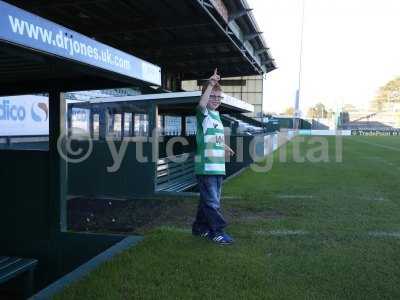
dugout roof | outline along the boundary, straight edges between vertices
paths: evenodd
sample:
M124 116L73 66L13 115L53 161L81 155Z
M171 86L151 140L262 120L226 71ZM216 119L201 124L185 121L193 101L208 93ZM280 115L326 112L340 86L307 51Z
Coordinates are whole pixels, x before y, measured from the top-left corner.
M160 112L167 112L179 115L180 114L193 114L195 106L197 105L201 96L201 91L193 91L189 92L181 92L150 94L134 96L116 97L98 98L92 99L86 102L77 103L76 106L84 106L89 103L92 104L98 104L119 105L123 111L124 104L129 104L149 102L156 103L159 107ZM253 105L223 93L222 94L223 98L221 102L221 106L217 109L222 113L247 113L255 111Z

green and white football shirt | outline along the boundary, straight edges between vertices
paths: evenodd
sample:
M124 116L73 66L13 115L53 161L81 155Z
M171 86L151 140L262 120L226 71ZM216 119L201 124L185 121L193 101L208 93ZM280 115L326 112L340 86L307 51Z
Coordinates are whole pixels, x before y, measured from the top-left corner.
M220 118L219 112L211 110L207 108L204 109L197 105L196 112L197 127L196 140L197 144L195 162L195 173L199 175L225 175L224 128Z

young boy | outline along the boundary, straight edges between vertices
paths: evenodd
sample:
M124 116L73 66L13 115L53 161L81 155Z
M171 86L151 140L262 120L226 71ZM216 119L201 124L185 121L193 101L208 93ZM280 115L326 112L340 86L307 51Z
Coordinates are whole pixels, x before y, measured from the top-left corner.
M209 238L216 243L223 245L232 244L233 240L230 236L225 233L224 229L227 225L220 211L220 200L222 183L225 172L225 151L229 152L230 156L234 154L233 150L226 145L224 141L224 129L217 109L221 102L222 96L222 91L219 83L220 77L215 69L214 73L209 80L203 87L203 92L196 110L197 129L196 140L197 144L195 164L195 169L200 195L200 199L196 218L193 224L192 231L193 235Z

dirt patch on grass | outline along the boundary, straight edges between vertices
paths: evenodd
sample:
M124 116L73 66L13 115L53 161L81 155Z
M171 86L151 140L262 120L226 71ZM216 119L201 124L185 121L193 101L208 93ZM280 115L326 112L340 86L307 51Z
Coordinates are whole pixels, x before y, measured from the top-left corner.
M126 200L97 199L79 198L73 198L68 201L68 229L76 231L126 233L144 234L146 231L163 226L171 226L179 228L190 228L196 212L197 206L197 199L168 199L162 198ZM254 222L262 220L282 218L284 215L279 212L271 210L259 211L254 211L244 208L237 208L229 206L223 209L223 214L229 223L243 223Z
M195 204L192 200L156 199L139 199L122 201L121 200L76 198L69 200L68 206L68 221L69 229L79 231L102 232L125 233L134 233L141 234L150 229L163 225L173 225L182 226L191 222L195 211Z

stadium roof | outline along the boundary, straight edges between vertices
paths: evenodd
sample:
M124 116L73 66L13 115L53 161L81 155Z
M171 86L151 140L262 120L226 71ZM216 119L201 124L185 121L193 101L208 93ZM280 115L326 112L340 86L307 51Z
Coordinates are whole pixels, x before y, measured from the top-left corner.
M184 79L196 79L208 77L211 69L218 67L222 77L262 74L271 71L276 67L264 40L245 0L175 0L171 1L163 0L95 0L6 0L12 4L106 44L161 66L162 70L178 74Z

